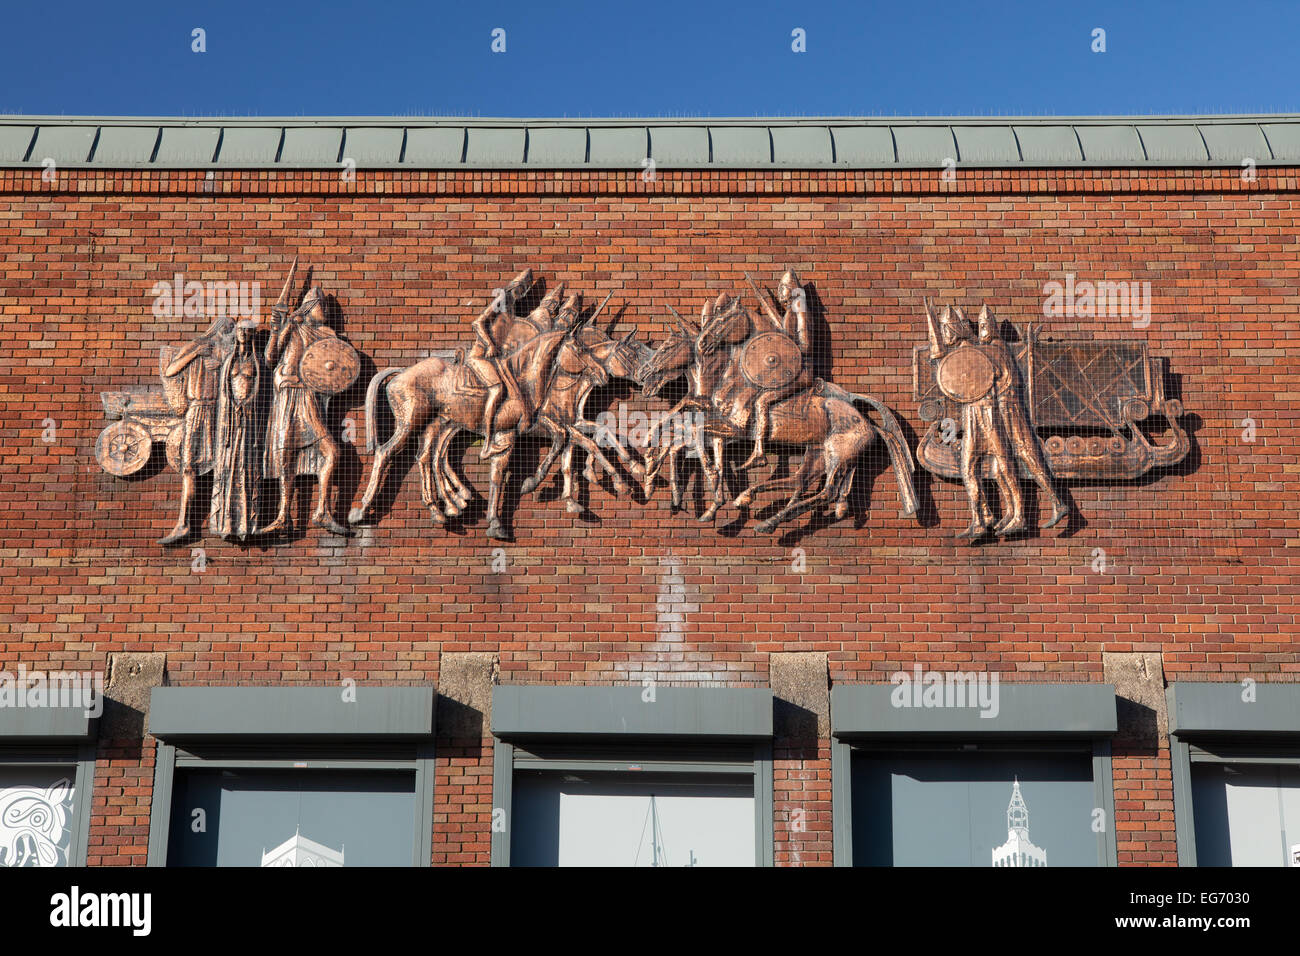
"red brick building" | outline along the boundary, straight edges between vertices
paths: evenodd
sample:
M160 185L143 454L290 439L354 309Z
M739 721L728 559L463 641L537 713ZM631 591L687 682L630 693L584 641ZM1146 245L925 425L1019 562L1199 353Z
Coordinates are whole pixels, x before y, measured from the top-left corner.
M0 355L7 412L0 424L0 669L105 674L107 707L97 722L0 707L0 787L49 787L49 767L76 770L61 853L94 866L228 860L185 828L216 774L282 773L250 790L295 793L294 770L336 774L316 795L351 826L390 804L340 810L329 793L368 794L379 771L408 775L389 797L415 812L409 830L381 838L432 864L590 860L569 827L599 803L660 792L668 841L703 799L746 798L757 863L976 862L1001 843L1013 776L1048 861L1143 865L1276 861L1300 842L1297 605L1300 582L1299 120L1287 117L992 121L628 121L124 120L0 117ZM865 456L846 517L806 515L766 535L734 508L703 524L699 468L691 462L684 509L674 513L662 483L649 497L582 480L584 511L570 514L550 478L537 493L506 492L507 541L487 539L481 506L444 528L431 523L410 452L398 461L375 518L346 539L315 528L240 545L201 531L177 549L155 543L174 524L179 481L157 441L148 468L122 479L96 463L106 391L159 389L159 351L203 334L211 316L158 313L159 282L258 283L267 310L296 257L337 306L330 322L365 360L360 383L330 403L327 419L342 448L335 513L342 520L361 495L370 464L363 404L370 375L473 342L470 321L521 268L597 301L614 293L600 320L652 347L722 290L754 302L745 273L770 289L787 266L797 271L812 307L816 374L890 407L914 450L927 429L914 391L913 350L927 342L923 298L1067 338L1146 345L1191 444L1183 460L1132 479L1063 482L1072 517L1047 531L1045 505L1028 493L1030 533L969 544L952 536L967 522L963 485L916 469L919 513L905 518L884 452ZM998 676L1001 716L983 721L971 707L898 707L899 675ZM926 834L911 809L941 806L969 782L998 808L986 834ZM1249 757L1283 808L1251 834L1234 784L1215 775ZM1047 307L1053 283L1136 282L1129 310ZM671 407L617 382L593 395L587 414ZM477 444L453 443L455 467L481 496L489 485ZM597 782L577 796L546 782L563 772ZM948 852L967 835L979 851L969 862Z

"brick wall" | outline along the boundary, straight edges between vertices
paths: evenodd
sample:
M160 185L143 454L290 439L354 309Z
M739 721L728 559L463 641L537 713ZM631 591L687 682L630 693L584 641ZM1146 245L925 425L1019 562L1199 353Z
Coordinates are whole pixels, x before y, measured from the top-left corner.
M1160 652L1166 679L1293 681L1300 570L1300 352L1297 170L1265 169L1249 184L1234 170L961 171L953 184L935 172L662 172L654 183L628 172L359 173L352 184L332 173L64 171L55 185L31 171L0 170L0 442L0 666L103 670L112 651L164 651L170 684L437 683L440 654L470 651L498 654L503 682L767 684L770 652L824 651L833 682L882 682L901 667L1002 671L1002 680L1102 681L1102 651ZM667 305L695 316L706 296L745 290L745 270L771 286L784 266L796 267L820 313L821 366L838 385L885 400L914 441L924 430L911 394L911 348L925 340L921 296L1097 339L1143 341L1168 362L1194 448L1181 466L1131 482L1073 484L1071 528L973 548L951 538L966 522L961 485L918 475L920 518L900 518L898 492L883 458L860 470L853 515L840 521L802 519L768 537L729 510L712 526L695 521L693 478L686 512L672 514L662 485L647 504L591 485L586 514L570 515L549 484L507 511L506 570L497 572L481 518L449 531L431 525L407 454L378 520L344 545L315 531L275 545L236 546L205 535L206 571L193 571L190 547L168 551L153 543L173 525L179 480L170 470L127 481L103 473L93 459L104 391L157 384L158 347L190 341L210 320L155 318L151 288L158 280L261 281L265 305L275 297L295 253L342 309L341 332L378 368L409 365L434 349L469 343L469 319L523 266L597 300L614 291L607 314L657 344L668 325ZM490 838L491 742L440 741L435 811L434 862L486 863ZM90 862L141 863L146 848L153 745L101 743ZM777 861L829 863L829 740L816 749L776 750ZM1175 859L1168 750L1115 755L1120 862L1169 863ZM1124 318L1042 319L1043 284L1072 272L1081 278L1150 281L1153 316L1145 329ZM329 417L356 422L357 445L344 447L339 514L359 499L367 468L361 388L352 389ZM487 475L474 447L461 457L461 474L484 495ZM667 408L621 387L606 390L607 405ZM806 829L792 833L786 819L802 807ZM1105 549L1106 572L1092 571L1096 548ZM1243 442L1244 418L1255 420L1255 442Z

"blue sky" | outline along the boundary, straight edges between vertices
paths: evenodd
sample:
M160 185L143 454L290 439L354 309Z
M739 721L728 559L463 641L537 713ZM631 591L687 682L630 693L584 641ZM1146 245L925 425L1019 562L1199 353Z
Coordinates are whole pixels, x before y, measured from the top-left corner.
M706 0L475 2L276 2L157 0L119 2L8 3L0 43L0 112L81 115L433 115L500 116L1061 115L1300 112L1295 45L1300 33L1300 2L1289 0L1070 2L890 0L710 3ZM492 31L505 30L505 53L492 53ZM794 29L806 31L806 53L792 51ZM205 30L206 52L192 52L194 29ZM1105 29L1105 52L1093 52L1093 30Z

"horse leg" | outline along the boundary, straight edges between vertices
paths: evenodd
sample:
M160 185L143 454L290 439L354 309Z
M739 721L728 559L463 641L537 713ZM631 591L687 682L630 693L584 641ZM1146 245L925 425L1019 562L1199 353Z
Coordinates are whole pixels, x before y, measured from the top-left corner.
M787 488L792 488L791 504L805 491L815 474L821 461L821 457L810 450L804 456L799 468L793 474L781 479L767 479L757 483L740 494L732 504L737 508L745 508L752 505L759 492L770 492Z
M711 502L698 520L705 523L714 520L725 499L725 486L723 470L725 461L725 438L721 436L710 436L712 456L708 459L700 443L701 459L707 479Z
M614 467L603 454L594 441L574 428L569 427L568 434L570 441L582 447L587 453L587 464L585 473L589 480L594 480L592 468L593 464L598 464L611 478L616 493L620 495L625 494L628 490L625 482Z
M427 425L418 458L420 468L423 499L435 524L446 524L443 505L448 499L437 469L437 455L447 431L446 424L440 417ZM446 505L446 514L453 514L451 507Z
M782 523L797 517L826 501L838 499L844 492L846 474L870 440L871 435L865 420L860 427L856 426L843 432L831 434L824 442L822 460L825 465L825 479L817 492L799 501L792 500L775 515L755 526L760 532L769 533Z
M445 510L446 516L453 517L463 512L467 506L470 498L470 492L456 474L448 459L449 446L460 429L454 423L448 422L435 445L432 460L433 473L439 491L447 505Z
M565 430L548 417L542 416L541 423L551 432L552 442L551 447L535 473L525 480L521 487L521 494L529 494L543 483L552 467L564 448Z
M402 392L400 402L394 402L391 394L388 399L396 419L396 427L388 441L380 445L373 461L367 487L361 503L350 511L348 518L350 524L359 524L370 515L374 500L386 477L393 458L410 436L417 422L421 422L432 413L431 403L414 392Z

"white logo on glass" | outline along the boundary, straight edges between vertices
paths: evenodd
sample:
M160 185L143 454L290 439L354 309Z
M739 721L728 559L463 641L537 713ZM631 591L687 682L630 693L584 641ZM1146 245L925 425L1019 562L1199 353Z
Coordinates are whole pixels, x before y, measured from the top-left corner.
M17 786L0 790L0 867L54 867L67 865L72 835L66 824L72 809L73 787L68 779L59 779L48 788Z
M1026 867L1047 865L1047 851L1033 844L1029 838L1029 813L1020 789L1017 776L1013 784L1013 789L1007 812L1008 839L1006 843L992 849L992 867Z
M261 867L306 867L327 868L344 866L344 847L337 851L304 837L296 830L294 836L269 852L263 850Z

